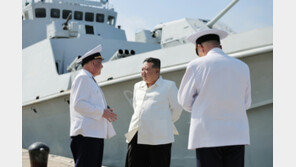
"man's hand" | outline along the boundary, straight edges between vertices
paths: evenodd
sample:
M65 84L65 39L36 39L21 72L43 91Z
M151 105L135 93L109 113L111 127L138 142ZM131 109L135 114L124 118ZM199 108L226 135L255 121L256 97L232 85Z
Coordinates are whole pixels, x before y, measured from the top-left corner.
M105 109L103 115L101 116L109 121L109 122L113 122L117 120L117 114L113 113L113 108L109 108L111 109Z

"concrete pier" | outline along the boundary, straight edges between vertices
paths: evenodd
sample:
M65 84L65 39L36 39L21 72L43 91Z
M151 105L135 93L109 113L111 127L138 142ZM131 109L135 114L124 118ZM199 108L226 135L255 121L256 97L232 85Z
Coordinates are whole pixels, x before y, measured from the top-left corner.
M49 154L48 161L48 167L74 167L74 160L70 158L58 156L57 155ZM27 149L22 149L22 167L30 167L30 163L29 154Z

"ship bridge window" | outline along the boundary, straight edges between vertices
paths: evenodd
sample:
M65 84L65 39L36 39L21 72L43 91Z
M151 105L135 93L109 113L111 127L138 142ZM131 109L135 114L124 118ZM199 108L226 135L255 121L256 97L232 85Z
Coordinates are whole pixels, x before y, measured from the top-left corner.
M58 9L51 9L51 13L50 14L52 18L59 18L60 16L60 10Z
M85 28L86 34L94 34L94 31L93 26L87 25L85 25Z
M114 16L108 16L107 24L112 25L116 24L115 23L115 19Z
M86 12L85 15L85 21L88 21L93 22L94 20L94 14L92 13Z
M74 14L74 19L77 20L82 20L83 17L83 13L80 11L75 11Z
M104 21L104 14L101 14L97 13L96 16L96 22L100 22L103 23Z
M44 8L36 8L35 10L35 14L36 18L42 18L46 17L46 9Z
M68 15L73 12L70 10L63 10L62 14L62 18L65 19L67 19ZM70 21L72 18L72 14L70 17Z

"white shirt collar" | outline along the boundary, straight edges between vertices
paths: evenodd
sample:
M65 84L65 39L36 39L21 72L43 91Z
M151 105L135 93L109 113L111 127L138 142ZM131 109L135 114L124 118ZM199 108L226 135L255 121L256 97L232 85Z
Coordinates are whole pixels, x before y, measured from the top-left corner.
M207 54L208 55L214 53L224 53L222 49L217 47L216 48L212 48Z
M93 76L90 72L84 69L82 69L88 76L92 78Z
M153 87L153 85L158 86L162 83L163 79L162 80L162 76L159 76L158 80L152 85ZM145 81L143 81L140 86L141 88L142 86L142 88L146 86L147 88L147 85Z

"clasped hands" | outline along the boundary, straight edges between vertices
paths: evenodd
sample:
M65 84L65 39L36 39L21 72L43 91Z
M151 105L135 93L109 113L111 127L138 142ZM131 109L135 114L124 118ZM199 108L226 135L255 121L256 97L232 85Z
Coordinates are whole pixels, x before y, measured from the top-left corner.
M113 108L108 108L106 109L105 109L103 114L102 117L106 119L110 122L113 122L117 120L117 114L113 113L114 108L113 110Z

